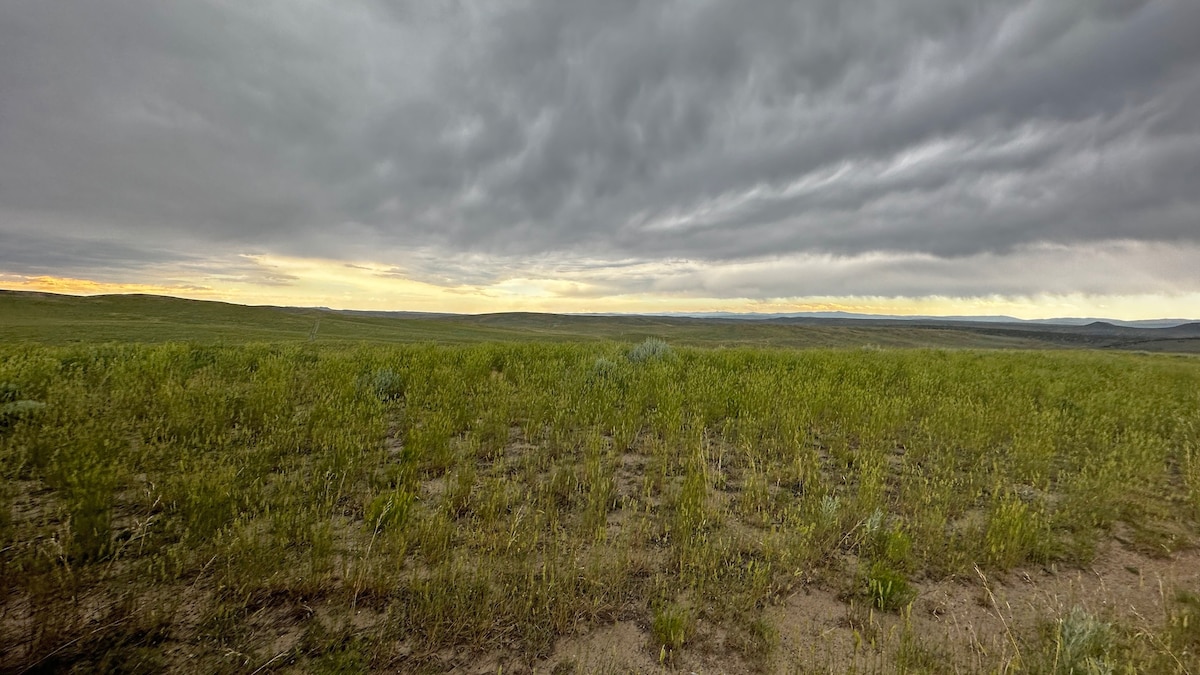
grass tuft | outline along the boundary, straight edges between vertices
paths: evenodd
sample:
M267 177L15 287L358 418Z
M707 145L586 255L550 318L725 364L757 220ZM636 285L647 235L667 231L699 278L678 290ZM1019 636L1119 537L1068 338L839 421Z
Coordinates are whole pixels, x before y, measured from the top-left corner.
M883 562L875 562L870 568L866 577L866 589L868 597L876 608L886 611L896 611L910 604L916 596L916 592L904 575L893 569Z
M677 651L683 647L691 637L694 629L694 620L689 610L679 604L667 604L657 608L654 612L651 624L651 636L655 643L668 660L672 659Z

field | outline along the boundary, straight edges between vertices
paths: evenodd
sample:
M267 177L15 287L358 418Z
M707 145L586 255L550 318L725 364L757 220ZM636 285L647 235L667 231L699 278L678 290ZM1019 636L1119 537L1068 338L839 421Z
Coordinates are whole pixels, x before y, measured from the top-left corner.
M439 315L379 312L350 312L311 308L251 307L217 302L134 295L81 297L0 290L0 340L63 345L118 341L144 343L183 341L208 344L283 341L406 343L431 341L460 344L487 342L639 342L648 338L668 339L673 345L699 347L917 347L995 349L1046 349L1081 348L1200 354L1200 322L1168 328L1125 328L1103 324L1076 326L961 321L774 318L757 320L637 316L595 316L512 313L476 315Z
M1194 357L1077 350L1006 351L866 348L691 347L654 340L474 336L457 344L328 341L297 335L177 342L181 317L143 343L59 330L50 318L25 323L44 331L0 344L0 670L96 672L674 672L1200 672L1200 363Z

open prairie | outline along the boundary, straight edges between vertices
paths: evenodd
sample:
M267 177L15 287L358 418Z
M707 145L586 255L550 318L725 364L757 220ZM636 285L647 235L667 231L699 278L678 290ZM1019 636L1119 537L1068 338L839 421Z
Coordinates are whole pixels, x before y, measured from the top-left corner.
M1200 530L1200 362L1189 356L1072 350L1008 351L861 348L683 347L664 342L473 334L474 344L327 342L328 317L311 343L307 316L288 334L241 334L213 320L197 326L208 342L95 342L91 333L57 334L47 314L42 324L47 345L9 339L0 347L0 666L4 671L265 672L1196 672L1200 669ZM158 320L148 312L131 323L145 340ZM157 338L182 339L183 312ZM115 317L110 331L134 330Z
M666 339L674 345L701 347L915 347L997 349L1049 349L1082 348L1200 354L1200 322L1162 328L1130 328L1101 323L1078 326L973 321L788 318L739 319L617 315L604 316L509 313L470 315L339 311L316 308L257 307L147 295L114 295L85 297L0 290L0 340L64 345L118 341L143 343L185 341L209 344L284 341L407 343L427 341L460 344L484 342L639 342L648 338Z
M0 673L548 673L867 673L1200 674L1200 0L639 1L459 0L160 1L0 0Z

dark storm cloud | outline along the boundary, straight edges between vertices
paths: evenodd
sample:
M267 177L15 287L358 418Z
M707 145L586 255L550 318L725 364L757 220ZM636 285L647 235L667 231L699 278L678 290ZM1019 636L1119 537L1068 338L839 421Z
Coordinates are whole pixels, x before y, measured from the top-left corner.
M0 270L12 273L27 275L45 274L47 270L60 269L89 274L126 266L132 261L151 265L165 262L190 261L191 257L177 251L145 248L116 241L97 241L50 234L28 235L20 233L2 232L0 236Z
M586 253L612 259L675 257L714 261L787 254L858 255L886 251L949 257L1011 252L1043 243L1075 245L1109 241L1200 242L1200 5L1192 0L885 1L709 2L538 0L523 2L208 2L8 0L0 5L0 235L14 243L0 259L9 269L152 263L165 254L184 259L199 249L374 259L407 272L414 250L524 257ZM427 262L415 266L438 284L513 276L517 270L459 264L440 271ZM955 280L932 276L913 292L953 291Z

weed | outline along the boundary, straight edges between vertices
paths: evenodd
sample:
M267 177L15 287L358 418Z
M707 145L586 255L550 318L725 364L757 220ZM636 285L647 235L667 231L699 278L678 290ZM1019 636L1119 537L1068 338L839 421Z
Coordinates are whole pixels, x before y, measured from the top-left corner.
M1172 646L1185 653L1200 654L1200 595L1192 591L1179 591L1175 597L1175 606L1170 609L1168 616L1168 639Z
M867 595L871 602L876 608L887 611L896 611L910 604L916 595L915 590L904 576L890 567L884 562L875 562L870 568L866 576L866 589Z
M660 647L660 653L665 660L673 659L675 653L686 644L691 637L694 626L694 620L690 612L686 607L676 604L667 604L657 608L654 612L651 623L651 635L656 645Z
M1045 546L1049 539L1044 517L1036 507L1031 506L1012 494L1003 494L994 501L984 536L984 552L989 562L1002 569L1008 569L1029 560L1045 560Z
M364 523L371 528L373 532L394 531L404 527L407 522L414 499L412 494L402 489L398 489L377 495L367 504L364 514Z

